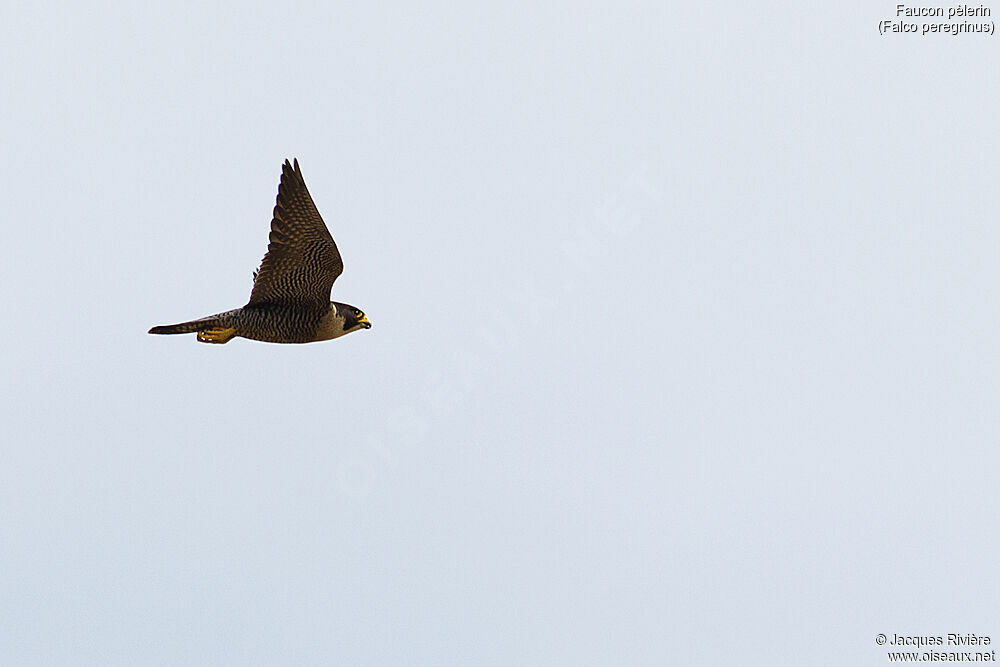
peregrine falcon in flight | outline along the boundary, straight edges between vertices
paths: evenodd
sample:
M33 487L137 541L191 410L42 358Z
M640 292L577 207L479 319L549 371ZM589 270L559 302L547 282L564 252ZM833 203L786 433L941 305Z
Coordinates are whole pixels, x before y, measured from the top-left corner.
M291 164L286 160L283 166L271 227L268 249L255 275L249 302L244 307L178 324L152 327L149 334L177 334L197 332L197 341L222 345L237 336L255 340L278 343L303 343L333 339L360 329L369 329L372 325L362 311L354 306L329 300L333 283L343 271L343 261L334 241L310 196L297 161Z

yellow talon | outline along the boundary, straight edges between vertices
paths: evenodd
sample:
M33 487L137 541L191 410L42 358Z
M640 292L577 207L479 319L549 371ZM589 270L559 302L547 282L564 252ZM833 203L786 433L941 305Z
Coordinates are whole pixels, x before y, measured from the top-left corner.
M237 334L235 328L214 328L210 329L198 330L197 339L200 342L219 344L225 344Z

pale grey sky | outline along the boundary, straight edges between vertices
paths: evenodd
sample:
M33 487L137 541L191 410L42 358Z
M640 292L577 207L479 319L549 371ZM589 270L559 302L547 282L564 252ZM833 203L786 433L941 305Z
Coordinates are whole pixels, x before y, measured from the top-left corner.
M1000 340L996 37L878 35L896 3L560 3L385 5L205 3L161 6L8 3L0 29L5 260L0 266L5 318L2 336L4 464L0 467L0 660L3 664L690 665L861 665L887 662L875 634L1000 634L998 513ZM364 308L375 328L327 343L281 347L238 339L222 347L144 333L148 328L241 306L264 250L281 162L295 156L346 261L332 296Z

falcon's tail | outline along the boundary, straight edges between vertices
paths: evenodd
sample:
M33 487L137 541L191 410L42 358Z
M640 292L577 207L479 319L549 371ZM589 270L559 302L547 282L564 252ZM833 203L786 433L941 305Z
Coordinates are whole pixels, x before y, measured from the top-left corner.
M150 329L148 333L153 334L183 334L197 332L199 342L223 344L235 336L236 330L223 324L223 319L219 315L215 315L187 322L170 325L156 326Z
M170 325L156 326L150 329L147 333L154 334L179 334L192 333L204 329L211 328L220 324L218 316L210 316L187 322Z

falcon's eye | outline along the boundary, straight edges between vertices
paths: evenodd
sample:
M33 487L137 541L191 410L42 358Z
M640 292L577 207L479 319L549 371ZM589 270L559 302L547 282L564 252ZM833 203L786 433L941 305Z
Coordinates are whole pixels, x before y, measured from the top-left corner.
M363 312L360 311L356 311L356 317L359 319L363 317L365 317L364 316Z

